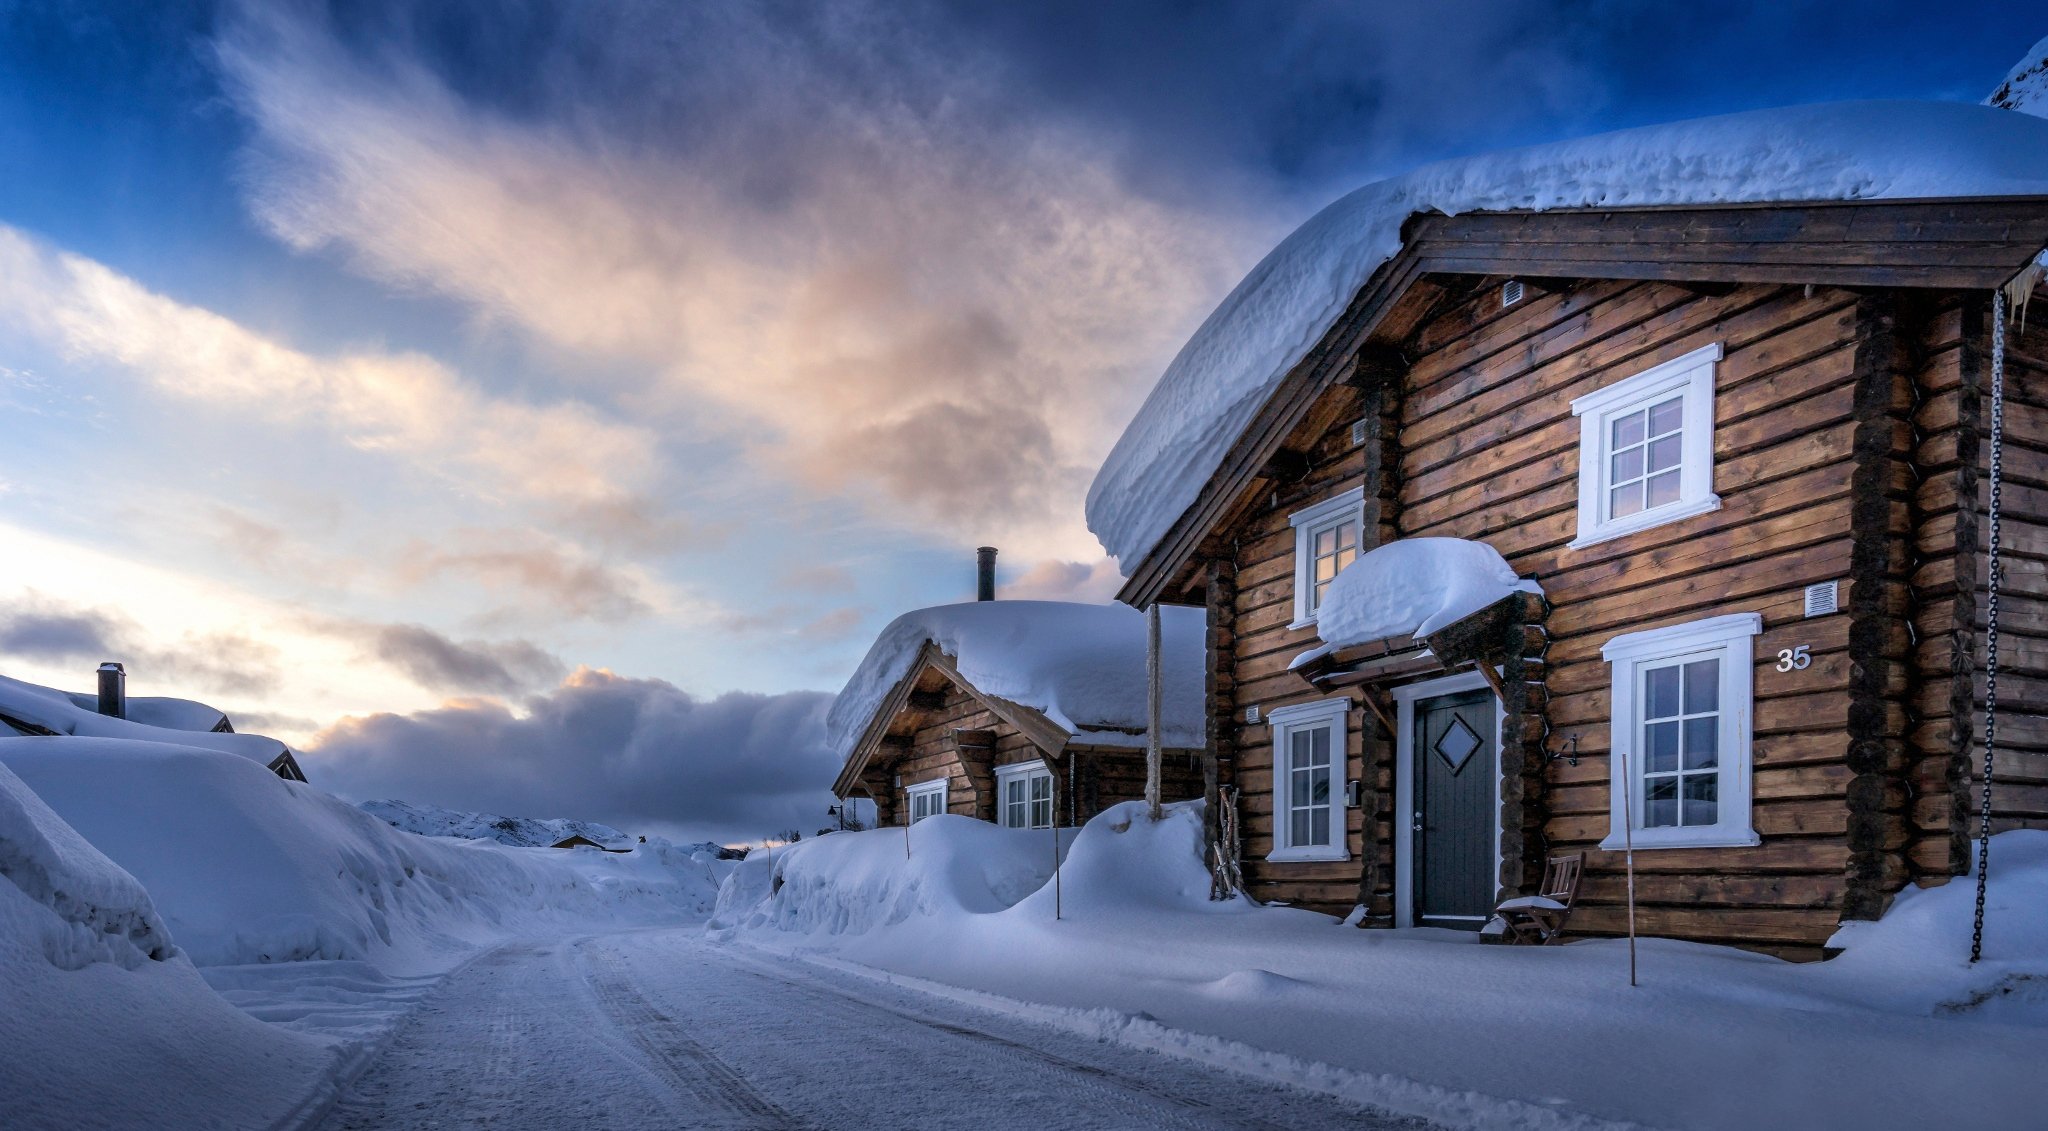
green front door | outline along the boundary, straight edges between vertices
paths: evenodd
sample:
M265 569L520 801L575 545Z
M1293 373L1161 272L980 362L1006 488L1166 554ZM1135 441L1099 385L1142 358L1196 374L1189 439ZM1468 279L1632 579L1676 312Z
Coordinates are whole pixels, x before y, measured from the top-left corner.
M1496 846L1495 841L1496 711L1492 692L1482 689L1421 700L1415 707L1412 836L1417 924L1477 930L1491 912L1495 900Z

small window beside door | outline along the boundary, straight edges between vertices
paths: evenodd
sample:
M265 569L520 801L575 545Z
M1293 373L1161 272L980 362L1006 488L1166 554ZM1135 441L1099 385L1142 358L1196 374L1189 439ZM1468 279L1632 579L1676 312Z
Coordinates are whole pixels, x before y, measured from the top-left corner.
M1289 516L1295 535L1295 620L1289 627L1298 628L1313 624L1325 592L1338 573L1356 559L1361 551L1363 523L1363 488L1355 488Z
M1030 762L996 768L998 807L998 824L1010 828L1051 828L1054 822L1054 780L1052 774L1042 763Z
M909 813L909 823L913 824L927 817L945 812L947 807L947 779L941 778L932 781L915 784L905 788L906 799Z
M1694 351L1574 400L1571 408L1581 427L1577 530L1574 549L1717 509L1721 503L1713 490L1713 450L1715 371L1722 352L1718 343Z
M1602 650L1611 667L1613 760L1610 834L1601 844L1602 849L1619 849L1632 842L1635 848L1748 846L1761 842L1751 823L1751 721L1754 637L1761 631L1761 616L1745 612L1614 637Z
M1266 859L1273 861L1320 861L1348 859L1344 799L1349 699L1338 698L1280 708L1269 712L1274 752L1274 849Z

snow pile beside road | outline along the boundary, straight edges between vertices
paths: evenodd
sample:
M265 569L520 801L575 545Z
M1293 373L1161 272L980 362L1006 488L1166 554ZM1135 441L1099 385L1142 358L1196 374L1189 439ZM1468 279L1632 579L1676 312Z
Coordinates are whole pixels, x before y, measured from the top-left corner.
M360 803L359 808L396 828L417 835L491 841L513 847L549 847L573 836L581 836L607 848L627 848L635 844L634 838L612 827L593 822L561 818L545 819L508 817L494 814L455 811L431 805L415 804L397 800L376 800Z
M902 827L834 834L753 854L734 871L721 892L711 925L716 930L761 929L820 936L860 934L914 919L952 920L1004 911L1044 886L1053 869L1053 833L1049 830L1006 829L961 816L942 813L911 826L907 840ZM1063 847L1071 843L1074 830L1060 830Z
M1038 601L990 601L941 606L904 613L884 629L833 704L827 719L828 740L839 757L849 755L885 699L910 672L928 642L952 659L963 677L983 694L1036 710L1083 742L1142 746L1146 725L1147 633L1144 614L1127 606ZM1199 608L1162 606L1162 743L1171 747L1198 747L1204 740L1204 665L1207 614Z
M412 836L312 787L282 780L247 759L178 745L90 738L0 738L0 763L7 765L88 841L140 880L179 944L202 966L318 959L365 960L392 974L444 969L476 946L533 931L575 925L689 922L710 910L724 866L663 843L620 855L596 850L526 849Z
M1401 176L1363 186L1326 207L1284 240L1238 284L1175 357L1109 455L1087 494L1087 524L1128 576L1184 514L1283 380L1343 313L1380 266L1400 252L1402 224L1417 214L1597 207L2048 195L2048 121L1993 108L1951 103L1870 101L1763 110L1633 129L1426 165Z
M9 1129L268 1125L298 1105L331 1056L311 1040L272 1029L219 999L176 947L143 886L74 831L17 776L0 764L0 1106Z
M1339 649L1399 636L1424 637L1515 593L1542 594L1538 583L1519 578L1497 551L1485 543L1453 538L1425 537L1399 540L1379 546L1351 562L1331 583L1317 612L1317 633L1329 647Z

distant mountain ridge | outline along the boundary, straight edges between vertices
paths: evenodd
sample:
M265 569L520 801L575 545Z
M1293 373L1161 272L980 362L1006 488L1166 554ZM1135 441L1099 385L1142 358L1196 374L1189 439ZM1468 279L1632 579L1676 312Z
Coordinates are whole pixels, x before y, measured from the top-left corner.
M580 836L608 848L626 849L635 846L635 838L603 824L564 818L538 819L459 811L396 800L366 801L358 808L402 830L420 835L485 840L516 847L547 847L573 836Z

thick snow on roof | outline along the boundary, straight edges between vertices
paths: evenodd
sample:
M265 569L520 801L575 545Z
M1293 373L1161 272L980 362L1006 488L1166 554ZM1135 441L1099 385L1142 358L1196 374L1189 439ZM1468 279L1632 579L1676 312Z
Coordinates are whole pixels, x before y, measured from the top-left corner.
M1316 214L1267 255L1213 312L1167 369L1108 457L1086 499L1089 526L1127 574L1152 552L1221 465L1223 458L1284 378L1334 323L1377 268L1398 253L1400 227L1412 214L1586 207L2048 195L2048 120L1967 104L1888 101L1803 106L1692 120L1431 164L1354 191Z
M2034 45L1986 100L1987 105L2016 110L2039 117L2048 118L2048 36Z
M1039 711L1084 743L1141 745L1146 724L1146 628L1144 614L1127 606L1035 601L989 601L942 606L905 613L884 629L836 700L827 718L828 737L840 758L850 754L884 700L912 668L927 641L936 644L979 692ZM1202 609L1162 605L1162 744L1177 747L1199 747L1204 741L1203 693L1206 616Z
M219 709L197 701L167 697L145 697L131 696L126 699L126 719L145 725L175 730L204 732L213 731L226 716ZM80 709L97 713L97 694L72 692L65 695Z
M1542 594L1536 582L1519 578L1497 551L1483 542L1433 537L1405 539L1382 545L1357 558L1333 579L1317 612L1318 634L1330 649L1339 649L1400 636L1425 637L1516 592Z
M236 754L267 765L288 749L281 741L256 734L217 733L175 725L152 725L138 720L107 717L80 703L96 703L95 697L70 693L0 676L0 713L67 735L165 742ZM165 712L179 722L192 721L184 717L191 712ZM144 700L146 704L189 703L182 700Z

